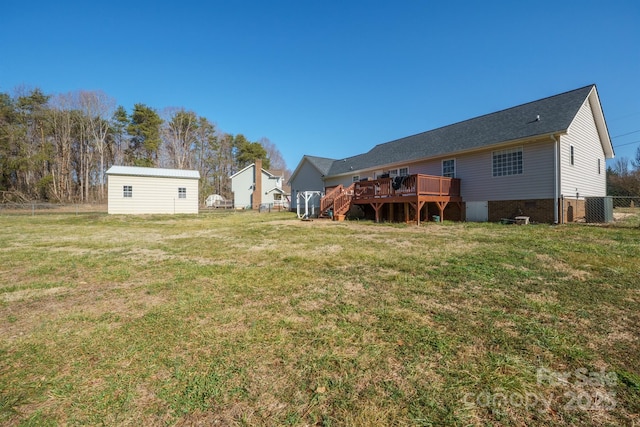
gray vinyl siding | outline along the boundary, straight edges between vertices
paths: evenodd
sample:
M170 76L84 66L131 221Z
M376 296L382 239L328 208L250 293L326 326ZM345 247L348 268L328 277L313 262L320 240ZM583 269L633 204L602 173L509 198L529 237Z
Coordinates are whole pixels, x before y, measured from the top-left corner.
M441 159L437 159L412 165L409 166L409 174L422 174L440 176L442 175L442 170ZM458 166L456 161L456 178L457 176L457 168ZM446 157L448 160L455 157Z
M263 172L262 175L262 191L263 189L262 202L264 204L274 204L275 200L274 199L274 195L278 193L272 190L275 188L282 188L278 187L277 180L282 178L268 175L267 173Z
M289 182L291 189L291 208L294 209L297 207L297 202L298 192L311 191L324 191L325 185L322 175L310 162L305 159L294 179Z
M529 142L515 145L510 147L523 147L523 174L497 177L493 176L492 162L493 148L483 151L440 158L407 165L410 174L442 175L442 160L455 159L455 177L461 179L461 195L464 201L482 201L544 199L554 197L554 144L552 140L539 142ZM352 177L329 178L326 183L327 187L340 184L349 185ZM367 172L360 172L361 177L367 177Z
M251 208L252 204L253 186L255 182L254 173L256 167L251 167L245 169L233 177L232 182L232 188L234 204L234 207L239 208Z
M198 179L135 176L119 175L108 175L108 214L157 214L198 213ZM123 186L132 186L132 197L124 197ZM186 188L186 198L178 198L178 188Z
M606 196L606 171L605 156L597 130L589 99L587 99L570 125L567 135L561 137L560 142L561 178L561 193L566 197L575 197L577 192L581 196ZM570 148L573 144L574 148L574 166L570 162ZM598 159L600 159L600 173L598 173Z
M511 147L522 147L523 153L523 174L494 177L492 167L494 149L477 153L456 157L456 177L461 179L461 195L464 201L487 201L510 200L543 199L554 197L554 145L551 140L547 142L531 142L515 145Z
M367 173L360 172L356 172L352 175L346 176L333 177L325 180L324 184L326 188L334 187L341 184L345 187L350 186L353 182L353 176L357 175L362 179L373 175L372 172L369 176Z
M253 203L253 188L255 181L254 177L255 171L255 164L241 171L232 177L232 189L235 208L251 208ZM270 190L277 186L276 177L271 176L264 171L261 171L262 194L261 199L262 204L274 203L274 192Z
M485 201L553 198L554 167L553 141L547 142L529 142L522 144L517 144L510 147L523 147L523 174L494 177L492 161L494 149L484 151L445 157L415 164L409 167L409 174L415 174L442 175L442 160L455 159L455 177L461 179L461 195L464 201Z

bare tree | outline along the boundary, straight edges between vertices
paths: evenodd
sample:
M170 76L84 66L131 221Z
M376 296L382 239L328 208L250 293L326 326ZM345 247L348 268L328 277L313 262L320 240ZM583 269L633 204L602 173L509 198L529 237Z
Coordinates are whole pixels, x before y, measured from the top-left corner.
M182 108L170 108L165 110L166 117L162 133L168 155L168 161L171 166L180 169L189 169L193 168L194 162L194 151L197 141L198 119L195 113L191 111L186 111Z
M197 167L201 176L201 195L206 197L215 188L212 182L216 165L217 154L220 148L218 137L218 133L214 124L204 117L198 117L198 126L196 132L196 146L194 152Z
M218 136L219 145L214 162L213 183L217 193L229 198L232 196L230 180L230 177L234 171L235 166L234 145L233 146L234 138L232 135L224 133Z
M97 153L99 160L99 165L97 168L97 181L100 187L100 199L104 199L104 193L107 147L110 124L109 120L114 110L115 104L115 100L101 91L81 91L79 94L80 107L86 121L86 131L92 145Z
M286 162L283 157L281 153L274 143L272 143L268 138L264 137L259 140L260 144L264 147L267 152L267 156L270 161L270 168L273 170L278 170L282 171L284 177L285 183L291 175L291 170L287 166Z
M635 157L631 162L633 166L636 171L640 171L640 146L637 146Z
M629 159L626 157L620 157L618 158L617 158L613 166L613 170L617 175L621 176L625 176L629 173L629 169L628 167L629 163Z
M60 201L66 201L70 198L71 188L72 152L72 147L74 127L74 120L72 115L72 111L74 106L74 97L72 93L54 95L49 102L50 111L48 115L51 135L54 145L54 153L50 169L52 180L52 192L55 198Z

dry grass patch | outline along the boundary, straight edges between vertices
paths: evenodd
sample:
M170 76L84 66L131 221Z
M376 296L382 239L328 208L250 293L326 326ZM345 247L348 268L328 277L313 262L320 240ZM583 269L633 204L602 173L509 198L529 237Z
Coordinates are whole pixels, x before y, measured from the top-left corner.
M0 297L0 423L11 425L71 424L104 425L486 425L591 425L624 424L638 413L639 387L638 273L633 261L640 256L637 230L599 227L507 227L488 224L427 224L421 227L360 222L298 221L289 213L264 215L236 212L195 216L58 216L14 217L0 233L0 263L5 281ZM556 400L549 411L537 412L521 406L466 404L463 396L483 393L566 392L536 383L536 369L543 367L559 371L578 369L615 371L621 379L616 390L617 407L603 414L565 409L566 400ZM594 242L609 241L606 250Z
M582 281L586 280L589 276L589 272L571 267L571 266L561 260L554 258L549 255L545 254L537 254L536 258L547 268L552 270L563 275L565 280L575 280Z

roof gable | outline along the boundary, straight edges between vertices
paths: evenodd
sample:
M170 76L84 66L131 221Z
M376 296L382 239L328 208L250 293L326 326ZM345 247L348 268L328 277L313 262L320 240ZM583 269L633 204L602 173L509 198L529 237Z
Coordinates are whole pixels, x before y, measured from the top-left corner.
M484 148L489 146L554 134L566 133L578 111L588 96L595 92L595 85L590 85L585 87L492 113L422 133L377 145L366 153L333 162L327 174L332 176L351 173L355 171L393 164L447 155Z
M272 192L276 192L281 194L284 195L288 195L288 193L283 189L277 187L273 187L265 192L267 194Z
M596 126L602 144L603 150L607 159L611 159L615 157L614 149L611 140L601 104L595 85L589 95L589 99L596 124Z
M253 170L255 167L255 163L252 163L239 171L230 176L230 180L237 176L242 174L246 171L250 169ZM277 178L277 176L272 174L272 173L267 170L263 169L260 169L262 173L267 175L270 178Z
M311 165L322 175L328 175L330 170L332 166L336 160L335 159L313 156L308 155L304 155L302 159L294 171L291 175L288 181L289 183L293 181L297 175L301 168L304 163L307 162Z

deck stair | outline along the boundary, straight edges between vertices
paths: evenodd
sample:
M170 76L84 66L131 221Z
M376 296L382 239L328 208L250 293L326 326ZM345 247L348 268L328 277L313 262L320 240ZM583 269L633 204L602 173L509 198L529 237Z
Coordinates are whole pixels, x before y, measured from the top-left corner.
M354 183L348 187L345 188L342 184L329 190L321 200L320 217L328 217L346 214L350 208L354 193ZM333 214L329 214L331 210Z

